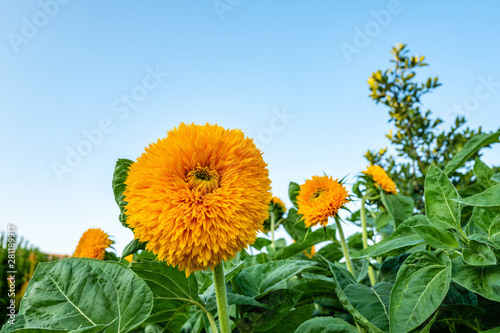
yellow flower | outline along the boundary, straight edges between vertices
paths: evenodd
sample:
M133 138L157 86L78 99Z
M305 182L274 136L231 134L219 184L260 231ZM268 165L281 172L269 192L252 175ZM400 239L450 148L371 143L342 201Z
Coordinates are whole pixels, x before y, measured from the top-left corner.
M130 263L132 262L133 258L133 254L130 255L123 258Z
M105 250L113 244L113 241L111 241L106 233L100 229L88 229L82 236L74 253L72 257L81 257L97 259L104 260Z
M316 226L319 222L322 226L326 226L328 222L328 217L332 217L336 215L341 207L345 205L349 201L347 191L344 186L337 181L328 176L314 176L301 185L299 195L297 196L298 210L298 214L303 215L304 220L307 227Z
M286 206L280 198L273 196L270 202L269 206L269 210L270 214L273 213L275 214L275 227L276 229L279 225L277 222L281 219L286 211L287 211ZM262 231L267 234L271 229L271 226L270 217L265 221L264 222L262 227Z
M375 186L382 188L385 191L389 193L397 194L396 186L392 179L388 176L384 169L379 166L372 165L367 168L367 170L362 172L367 175L371 176L371 177L375 183Z
M131 166L125 183L127 188L124 193L126 204L127 224L133 229L136 239L147 243L146 249L154 253L159 260L165 260L171 265L183 270L189 275L192 271L212 268L222 261L232 258L242 249L254 242L263 222L268 216L268 205L271 198L270 191L270 183L267 166L252 139L246 138L241 130L228 130L216 125L188 125L181 123L178 127L168 132L166 137L147 147L144 153Z

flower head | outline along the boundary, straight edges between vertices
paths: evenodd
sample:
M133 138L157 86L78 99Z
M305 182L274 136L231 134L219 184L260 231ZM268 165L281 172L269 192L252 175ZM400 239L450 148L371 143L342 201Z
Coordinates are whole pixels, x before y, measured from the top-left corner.
M280 220L286 212L286 206L281 199L275 196L273 196L269 204L269 212L270 214L274 214L275 222L277 222ZM270 231L271 227L270 218L268 218L263 224L262 230L264 233L268 233ZM279 225L280 224L276 223L275 227L276 229Z
M397 194L396 186L392 179L389 177L383 168L379 166L371 165L366 169L368 170L361 172L371 177L375 183L375 186L381 188L385 191L389 193Z
M307 227L316 226L319 222L322 226L326 226L328 222L328 218L336 215L341 207L343 207L349 200L347 191L343 185L331 177L324 175L326 176L313 176L312 179L308 179L304 184L300 186L300 191L297 197L298 210L298 214L303 215Z
M114 243L105 232L100 229L88 229L82 236L72 257L81 257L104 260L105 250L110 247Z
M147 242L146 249L152 251L159 260L165 260L171 265L185 271L188 276L192 271L212 268L224 260L230 259L249 244L253 244L264 220L268 217L268 205L270 198L270 183L267 166L252 139L246 138L240 130L228 130L216 125L188 125L181 123L178 127L168 132L166 137L147 147L145 151L129 169L124 193L126 204L127 224L134 230L135 238L143 242Z

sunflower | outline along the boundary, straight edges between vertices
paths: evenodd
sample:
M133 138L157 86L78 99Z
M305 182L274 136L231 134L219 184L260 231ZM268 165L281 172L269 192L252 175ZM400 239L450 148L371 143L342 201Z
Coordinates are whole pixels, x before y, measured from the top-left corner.
M133 254L132 254L130 255L129 255L125 257L123 258L130 263L132 262L133 258Z
M367 166L367 170L361 172L371 177L375 183L375 186L381 188L385 191L389 193L397 194L396 186L392 179L389 177L383 168L379 166L372 165L368 167Z
M309 250L308 252L308 250L304 250L303 252L307 257L312 259L312 258L316 253L315 246L313 245Z
M270 182L267 166L252 139L246 138L241 130L228 130L216 125L188 125L181 123L178 127L168 132L166 137L147 147L145 151L129 169L124 193L126 204L127 224L133 229L136 239L147 243L146 249L154 253L159 260L165 260L171 265L185 271L187 275L196 270L212 269L223 260L233 258L237 252L254 242L257 234L268 215L268 205L271 198L270 191Z
M300 186L300 191L297 197L298 210L298 214L303 215L304 220L307 227L316 226L319 222L322 226L326 226L328 222L328 218L336 215L341 207L345 205L349 200L347 191L343 185L331 177L324 175L326 176L313 176L312 179L308 179L304 184Z
M110 247L113 243L105 232L100 229L88 229L82 236L72 257L80 257L97 259L104 260L105 250Z
M285 213L287 209L286 210L286 206L280 198L273 196L269 204L269 211L270 215L271 213L275 214L275 221L277 222L281 219ZM267 234L270 230L271 229L270 218L269 218L265 220L262 227L262 231ZM280 225L277 223L275 225L275 229Z

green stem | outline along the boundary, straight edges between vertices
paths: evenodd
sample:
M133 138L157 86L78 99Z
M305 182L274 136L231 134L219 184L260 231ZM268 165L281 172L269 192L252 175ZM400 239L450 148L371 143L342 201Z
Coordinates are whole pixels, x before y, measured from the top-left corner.
M353 276L355 276L352 264L349 253L347 244L344 235L340 220L337 216L335 216L335 220L337 228L338 229L341 243L344 256L346 260L347 267Z
M220 333L231 333L231 327L229 317L229 310L226 290L226 286L223 265L222 261L221 263L214 267L213 272L214 283L217 305L220 328Z
M365 208L366 195L362 197L361 208L361 219L362 229L363 247L365 250L368 246L368 242L367 244L368 236L367 230L366 215L366 206ZM373 286L376 282L375 274L372 266L368 266L368 273L371 285ZM366 260L370 260L369 256Z
M270 214L270 218L271 236L272 243L271 245L274 250L275 248L275 215L273 211L271 211Z
M210 324L213 333L217 333L219 332L215 321L213 316L209 311L205 311L206 314Z

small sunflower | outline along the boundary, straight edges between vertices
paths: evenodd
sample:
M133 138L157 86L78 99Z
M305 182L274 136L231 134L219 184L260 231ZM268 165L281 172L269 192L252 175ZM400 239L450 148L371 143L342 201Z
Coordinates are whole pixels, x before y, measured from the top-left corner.
M315 247L314 245L308 250L310 251L306 250L303 251L304 253L307 257L312 259L312 258L316 253Z
M328 218L336 215L341 207L343 207L349 200L347 191L343 185L331 177L324 175L326 176L313 176L312 179L308 179L304 184L300 186L300 191L297 197L298 209L298 214L303 215L305 222L307 228L319 224L323 226L326 226L328 222Z
M252 139L246 138L241 130L228 130L216 125L188 125L181 123L178 127L168 132L166 137L147 147L145 151L130 168L125 182L126 188L125 193L127 224L133 229L136 239L147 243L146 249L154 253L159 260L164 260L189 274L193 271L213 268L222 261L232 258L242 249L255 241L257 234L268 215L270 195L270 181L267 166Z
M390 178L382 167L374 165L370 165L372 166L367 167L367 170L361 172L371 177L375 183L375 186L382 188L386 192L390 193L397 194L396 186L392 179Z
M275 221L278 222L283 216L286 212L286 206L280 198L273 196L270 202L269 206L269 210L270 214L273 213L275 214ZM271 229L270 218L268 218L263 224L263 229L262 227L263 232L267 234L270 230ZM276 223L275 227L276 229L279 225L280 224Z
M88 229L82 236L74 253L72 257L82 257L86 258L99 259L103 261L106 249L110 247L113 243L105 232L100 229Z
M130 255L129 255L125 257L123 258L130 263L132 262L133 258L133 254L132 254Z

